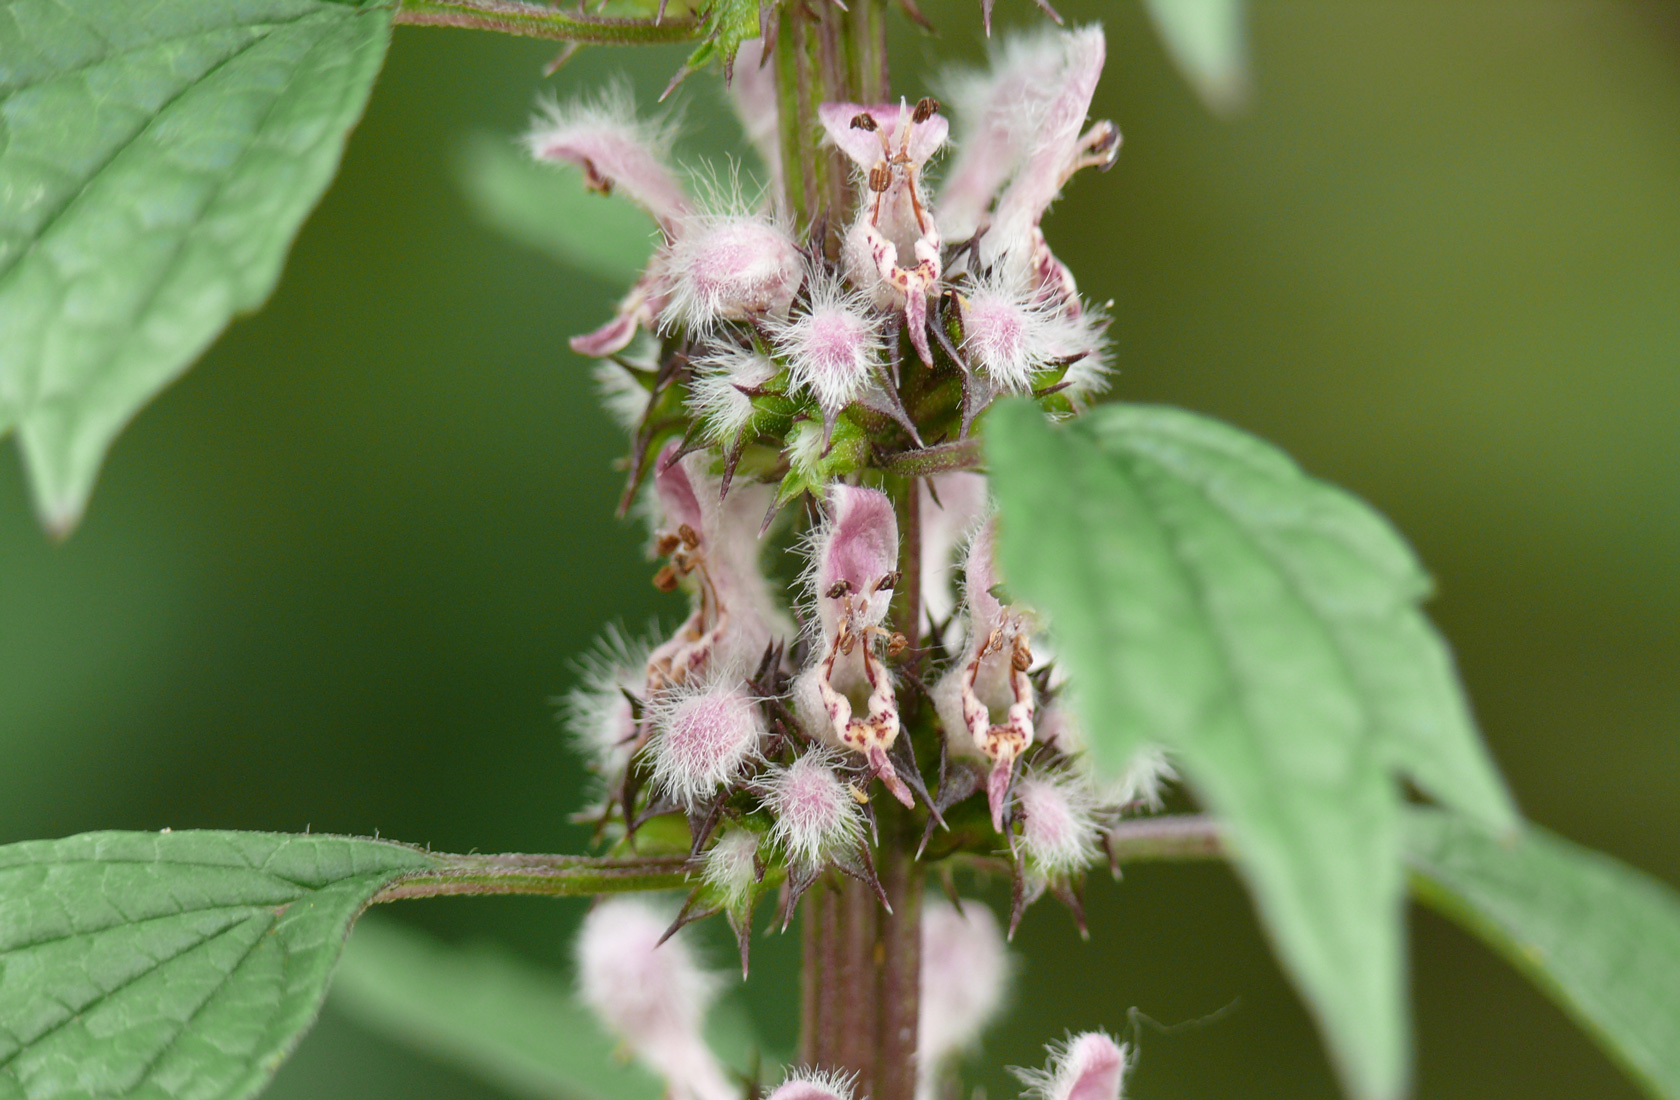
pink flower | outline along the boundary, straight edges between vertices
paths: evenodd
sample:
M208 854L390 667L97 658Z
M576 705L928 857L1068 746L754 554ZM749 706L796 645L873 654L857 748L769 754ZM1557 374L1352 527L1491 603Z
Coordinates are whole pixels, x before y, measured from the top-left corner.
M1041 1100L1121 1100L1123 1079L1130 1065L1128 1048L1101 1032L1088 1032L1070 1038L1066 1043L1050 1046L1051 1059L1045 1071L1015 1070L1016 1074L1028 1087L1028 1094Z
M1028 674L1033 659L1029 644L1030 620L1024 611L1004 606L991 591L999 582L994 559L995 520L983 527L971 542L966 559L965 600L967 615L965 650L934 689L933 696L953 752L977 754L992 762L986 790L994 826L1000 833L1015 762L1034 741L1035 690ZM1003 712L1002 722L993 721L994 712Z
M682 939L660 942L672 917L640 898L622 897L601 902L586 917L575 947L581 998L638 1057L665 1080L671 1100L739 1100L701 1036L702 1021L716 989L716 980L698 968Z
M540 160L570 162L583 170L589 187L604 194L618 188L651 214L668 237L679 219L690 211L689 195L668 164L672 133L667 127L637 118L631 97L622 86L613 86L593 101L579 100L566 104L552 103L542 109L542 116L525 141L533 156Z
M1010 977L1010 963L1002 934L991 910L976 900L965 901L961 910L943 900L929 897L924 903L921 924L921 999L917 1046L918 1100L936 1100L940 1074L952 1057L973 1045L1002 1008Z
M740 486L720 501L720 480L708 472L709 457L698 452L676 460L677 441L671 442L655 460L654 490L660 516L656 529L657 548L672 559L663 576L673 585L685 581L693 586L695 599L692 613L671 638L653 650L648 662L648 694L651 698L668 685L681 683L719 667L754 668L773 637L782 632L769 585L759 566L759 526L773 490L768 486Z
M932 362L927 336L927 296L936 290L942 274L940 237L921 177L927 163L945 143L949 127L934 100L924 98L912 108L909 104L870 106L848 103L824 103L818 109L818 117L830 139L853 161L860 177L864 196L856 219L844 242L843 253L847 273L855 285L872 293L877 307L902 306L911 341L924 363Z
M1120 134L1111 122L1101 121L1084 130L1084 123L1106 55L1102 28L1093 26L1070 32L1050 31L1012 42L989 74L952 80L949 94L964 130L957 157L943 185L938 221L943 232L958 239L981 232L978 257L982 269L1004 267L1015 276L1028 276L1046 299L1078 315L1077 291L1067 270L1050 252L1038 224L1066 181L1081 167L1111 165L1119 149Z
M892 502L880 491L834 483L828 491L828 518L813 536L808 577L816 610L818 659L794 683L795 700L810 726L837 745L864 754L874 773L903 804L913 806L913 798L886 755L899 734L899 710L891 678L880 652L892 634L880 625L886 618L897 582L898 530ZM855 717L855 698L864 696L864 717Z
M990 510L986 478L977 472L955 471L924 479L918 486L921 533L921 591L925 612L923 623L924 631L944 622L951 614L956 604L953 579L956 552L973 535L975 526ZM947 646L957 637L948 631L945 635ZM961 624L954 624L958 632Z

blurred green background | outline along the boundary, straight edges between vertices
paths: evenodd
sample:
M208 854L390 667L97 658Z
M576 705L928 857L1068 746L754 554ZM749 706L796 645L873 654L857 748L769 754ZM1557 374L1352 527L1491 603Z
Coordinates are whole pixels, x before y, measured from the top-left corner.
M1104 20L1111 59L1092 114L1116 119L1127 139L1115 171L1078 181L1050 219L1048 235L1092 298L1113 298L1120 398L1181 404L1254 430L1378 505L1406 531L1440 581L1434 615L1452 640L1487 736L1530 818L1680 883L1680 4L1653 1L1258 2L1251 23L1257 98L1244 118L1215 121L1172 70L1135 2L1061 4L1070 21ZM577 850L580 775L553 718L574 657L607 621L676 611L648 586L638 532L612 521L618 445L565 338L603 320L618 292L479 229L455 182L460 149L476 134L519 132L540 88L569 93L625 69L649 102L682 53L588 51L546 83L544 45L448 31L402 29L341 176L305 229L276 297L143 414L115 448L82 530L55 546L33 524L15 456L0 463L0 842L108 827L228 827L378 833L451 850ZM1167 1025L1222 1016L1170 1032L1145 1029L1131 1097L1333 1097L1334 1086L1303 1011L1271 961L1243 894L1222 868L1146 868L1091 888L1089 945L1053 905L1033 910L1022 927L1018 1006L989 1039L981 1079L992 1097L1016 1094L1000 1066L1040 1062L1040 1045L1071 1027L1124 1029L1132 1006ZM1421 1097L1632 1097L1635 1090L1547 1001L1456 929L1425 913L1412 922ZM492 1097L496 1092L373 1036L331 1006L270 1094L283 1100ZM557 967L582 904L537 900L420 902L389 914L453 940L489 939ZM970 5L928 4L942 38L898 35L894 92L922 94L942 61L983 52ZM760 940L749 995L770 1038L790 1042L791 941ZM698 155L732 148L716 92L697 78L685 92ZM1026 22L1031 6L1011 0L999 22Z

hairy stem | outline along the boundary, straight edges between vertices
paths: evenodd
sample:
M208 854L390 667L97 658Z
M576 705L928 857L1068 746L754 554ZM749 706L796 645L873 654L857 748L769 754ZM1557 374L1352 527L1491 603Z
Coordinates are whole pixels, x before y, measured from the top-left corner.
M880 859L880 881L894 912L882 917L877 956L879 960L876 1010L874 1024L874 1087L871 1100L914 1100L920 1003L921 912L924 883L923 867L914 857L916 838L908 833L909 818L895 807L894 817L906 818L892 843L884 844Z
M673 889L689 885L685 859L678 857L607 859L574 856L513 854L485 856L465 855L438 855L443 865L438 869L408 875L389 885L371 900L374 904L411 898L490 895L587 896L609 893Z
M402 0L394 16L395 23L460 27L559 41L604 45L658 44L690 41L700 37L702 25L694 18L673 18L660 21L626 19L592 15L583 11L509 0Z

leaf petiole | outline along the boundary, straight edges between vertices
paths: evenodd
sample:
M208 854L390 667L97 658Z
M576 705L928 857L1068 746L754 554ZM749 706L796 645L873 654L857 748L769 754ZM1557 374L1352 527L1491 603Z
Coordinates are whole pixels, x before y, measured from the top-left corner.
M394 15L394 22L402 24L445 26L492 31L506 34L594 45L636 45L686 42L701 37L702 25L694 18L671 18L655 21L593 15L587 13L514 0L401 0Z

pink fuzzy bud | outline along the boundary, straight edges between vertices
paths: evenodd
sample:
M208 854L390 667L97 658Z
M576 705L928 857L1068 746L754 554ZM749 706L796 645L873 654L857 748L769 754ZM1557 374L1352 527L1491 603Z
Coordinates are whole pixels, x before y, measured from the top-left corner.
M789 232L767 218L754 215L703 215L686 219L679 225L667 259L669 298L659 320L662 330L671 331L681 326L707 333L717 322L766 315L784 316L804 276L803 258Z
M564 712L565 721L577 747L585 753L597 771L611 781L625 768L639 731L631 702L626 693L636 693L644 686L647 646L627 640L619 629L610 627L594 649L579 661L583 681L565 699Z
M862 840L863 824L860 808L833 765L833 759L821 749L814 749L801 756L786 768L772 767L757 781L762 803L775 818L772 837L794 864L807 867L818 865L835 854L854 847Z
M659 943L670 923L671 916L642 899L626 897L605 901L594 908L585 920L575 947L581 998L648 1066L665 1079L671 1100L735 1100L735 1094L700 1034L704 1015L715 990L716 980L699 969L681 938Z
M952 1056L973 1045L1002 1008L1011 970L1003 936L991 910L977 900L965 902L961 911L943 900L929 898L924 904L921 923L921 996L918 1039L918 1097L938 1096L938 1075Z
M755 408L749 392L768 383L780 369L775 361L757 350L730 346L709 349L694 360L695 373L690 385L690 394L687 405L708 440L725 448L731 447L754 419Z
M727 677L721 677L702 689L688 685L665 692L649 710L655 735L653 746L653 783L661 792L688 807L735 778L756 755L765 729L758 706L743 686Z
M548 106L526 140L532 155L539 159L566 161L581 167L591 187L604 193L618 187L653 216L668 235L690 206L686 191L666 163L671 134L662 127L637 119L628 93L614 88L593 102L580 101Z
M1042 1100L1121 1100L1124 1075L1130 1066L1128 1048L1101 1032L1088 1032L1073 1037L1064 1044L1051 1045L1049 1066L1043 1071L1014 1070L1028 1086L1030 1095Z
M777 349L786 358L794 384L812 393L827 416L833 417L875 385L875 373L883 347L878 325L866 302L847 291L837 279L817 275L810 283L810 299L806 307L770 329Z
M761 865L758 857L760 835L745 827L731 829L723 834L706 854L702 872L703 880L722 896L726 905L732 907L739 905L750 895L753 886L761 880Z
M766 1100L852 1100L853 1092L851 1079L837 1072L793 1071L782 1084L770 1093Z
M1096 857L1100 833L1095 814L1096 796L1085 779L1075 774L1038 772L1023 775L1013 789L1021 825L1020 842L1030 864L1039 872L1050 877L1060 877L1081 870Z
M1078 316L1061 309L1062 298L1045 298L1023 273L1002 269L992 277L980 279L958 297L963 334L962 347L971 365L982 371L1000 389L1029 393L1035 374L1071 357L1092 355L1100 348L1101 332L1092 334Z

